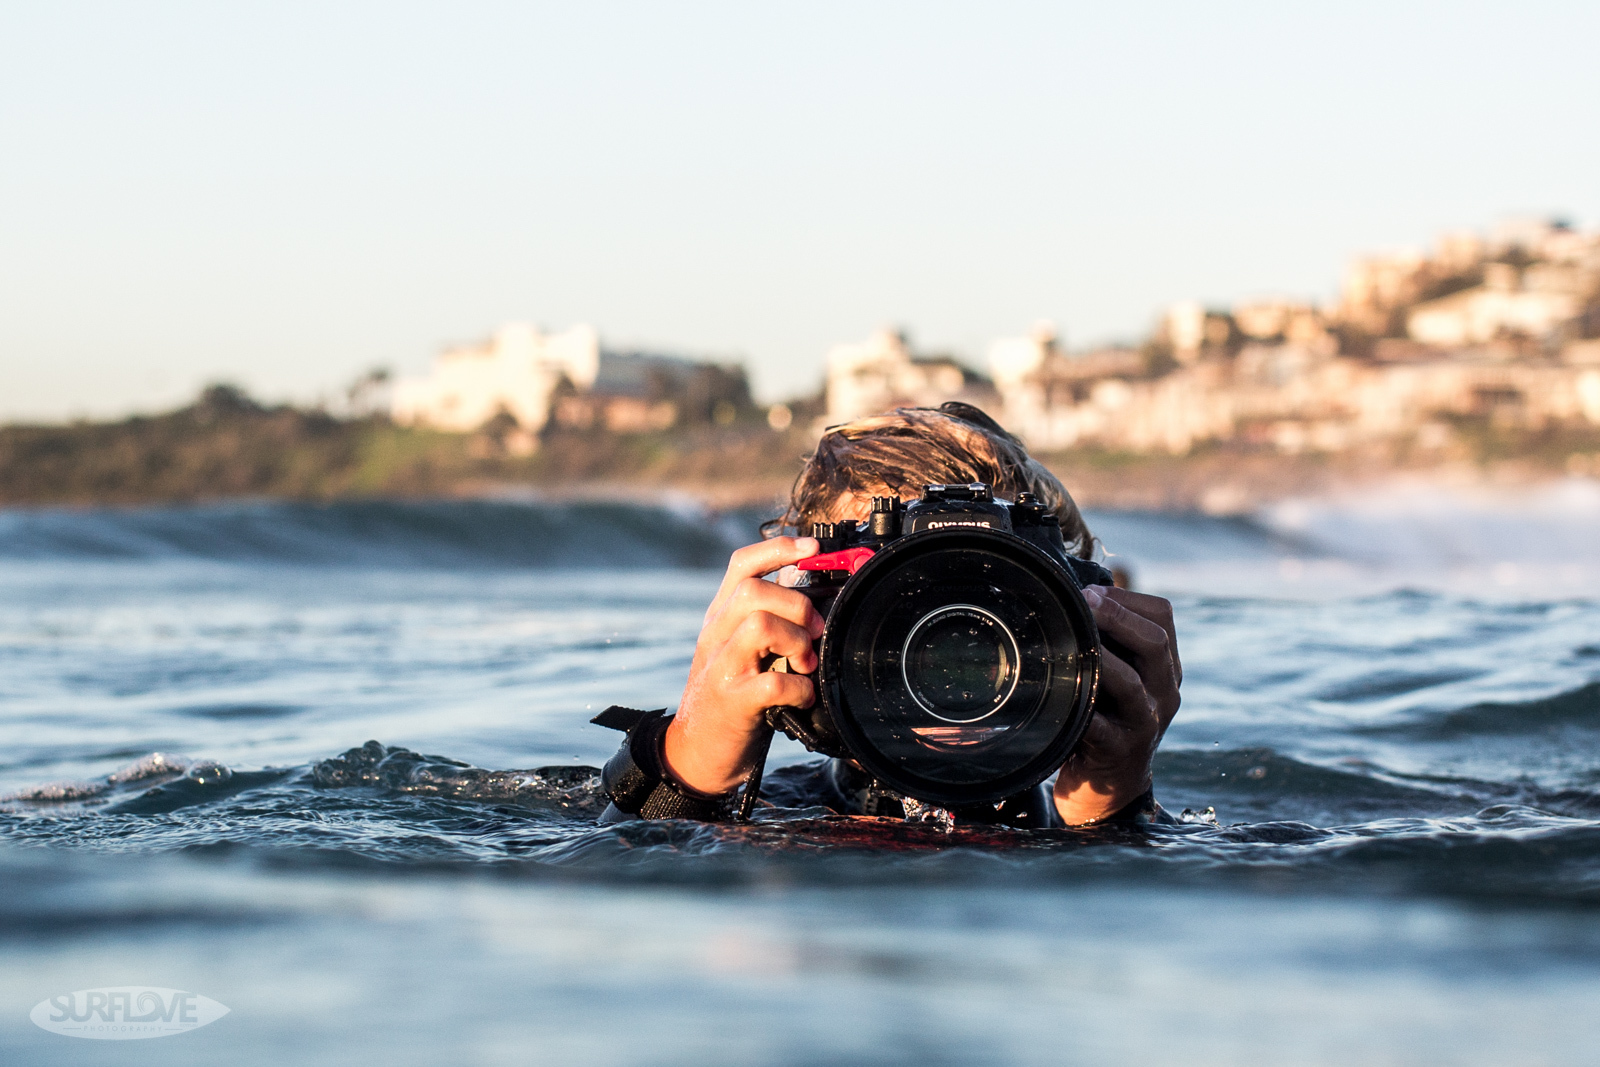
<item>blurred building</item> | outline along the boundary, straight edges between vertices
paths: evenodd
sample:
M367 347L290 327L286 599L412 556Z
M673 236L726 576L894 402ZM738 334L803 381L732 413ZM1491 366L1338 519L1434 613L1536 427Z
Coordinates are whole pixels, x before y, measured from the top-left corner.
M600 370L601 355L597 331L581 324L558 334L546 334L531 324L516 323L503 326L486 343L449 349L439 356L429 376L399 380L394 386L391 415L398 422L460 432L475 430L504 411L524 430L538 432L549 418L553 396L564 381L583 391L593 385Z
M662 354L603 349L594 328L581 324L558 334L545 334L532 325L512 324L502 327L487 343L444 351L429 376L398 381L395 386L390 414L397 422L467 433L504 417L514 421L523 450L531 450L534 436L551 423L573 429L600 429L615 433L638 433L663 430L687 423L729 423L753 409L744 368Z
M1344 276L1336 317L1358 331L1373 336L1384 336L1392 330L1397 312L1420 299L1431 280L1427 259L1420 251L1407 250L1360 259L1350 265Z
M602 351L597 375L588 389L563 388L555 401L552 414L557 424L574 429L602 428L612 433L636 433L665 430L683 424L728 424L754 409L744 368L654 353Z
M1301 344L1281 343L1245 344L1235 356L1186 366L1155 377L1119 371L1086 356L1080 373L1039 373L1002 381L1003 406L997 413L1005 425L1039 451L1088 446L1114 451L1185 453L1205 442L1239 441L1289 452L1315 451L1336 452L1366 444L1410 437L1442 446L1450 435L1449 421L1456 417L1487 419L1494 427L1536 430L1563 424L1600 425L1600 343L1578 342L1568 347L1569 360L1509 361L1493 350L1464 351L1398 363L1334 355ZM1123 357L1130 366L1136 352Z
M1507 263L1487 264L1484 284L1414 305L1406 314L1406 332L1411 339L1427 345L1445 347L1484 344L1502 336L1524 336L1542 338L1577 317L1583 306L1581 286L1577 272L1556 272L1543 278L1530 267L1526 273ZM1532 276L1525 284L1524 273Z
M863 342L835 345L826 356L826 425L838 424L901 406L934 406L950 400L962 400L982 407L993 406L998 399L991 383L952 357L914 354L904 333L882 329Z
M1186 452L1204 442L1238 441L1290 451L1338 451L1378 442L1411 441L1419 448L1443 447L1464 419L1523 430L1600 423L1600 233L1581 233L1563 224L1522 220L1499 227L1486 239L1468 232L1443 235L1432 253L1408 251L1358 260L1347 273L1339 302L1328 309L1293 300L1258 300L1221 310L1186 301L1167 310L1143 351L1124 349L1077 355L1063 353L1047 323L1025 337L997 340L989 350L989 365L1002 398L1001 419L1038 450L1087 447L1136 452Z
M1008 428L1028 440L1035 448L1047 450L1069 447L1091 432L1084 423L1096 389L1118 389L1128 379L1142 376L1145 360L1138 350L1111 349L1070 357L1060 347L1054 324L1040 321L1027 336L995 340L989 347L987 360L1000 400L999 414Z

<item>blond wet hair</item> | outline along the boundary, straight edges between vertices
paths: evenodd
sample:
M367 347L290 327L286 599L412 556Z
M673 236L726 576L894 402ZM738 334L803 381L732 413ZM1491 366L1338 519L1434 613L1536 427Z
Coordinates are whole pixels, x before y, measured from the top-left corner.
M805 533L812 522L840 521L859 502L874 496L894 496L907 501L919 498L925 485L982 482L991 486L996 496L1014 500L1020 492L1031 492L1058 518L1068 551L1082 558L1090 558L1096 545L1078 506L1056 476L1029 455L1024 444L976 406L951 401L937 408L902 408L828 428L794 483L786 513L763 526L770 536L784 531Z

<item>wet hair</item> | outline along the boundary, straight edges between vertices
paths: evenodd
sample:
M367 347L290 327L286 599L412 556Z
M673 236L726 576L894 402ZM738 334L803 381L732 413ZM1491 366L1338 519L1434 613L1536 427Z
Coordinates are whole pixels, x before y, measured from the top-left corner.
M806 532L812 522L837 521L847 497L896 496L905 501L919 498L926 484L988 483L997 497L1014 500L1019 492L1033 492L1058 518L1069 552L1088 559L1096 545L1079 509L1059 480L1028 453L1025 446L980 409L966 403L948 402L937 408L903 408L828 428L793 485L786 513L762 526L768 537L784 532Z

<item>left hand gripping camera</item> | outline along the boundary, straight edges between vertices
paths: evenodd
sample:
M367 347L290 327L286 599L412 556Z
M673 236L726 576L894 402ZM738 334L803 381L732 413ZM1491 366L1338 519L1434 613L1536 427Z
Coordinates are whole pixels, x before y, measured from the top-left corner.
M866 523L816 524L810 532L820 541L821 553L800 562L800 589L827 621L818 645L817 700L811 708L768 708L767 723L817 752L854 761L885 788L943 809L996 802L1037 786L1062 766L1091 721L1099 672L1100 640L1082 588L1113 584L1101 565L1067 555L1058 521L1032 494L1021 493L1014 503L995 499L988 484L928 485L921 499L907 505L892 497L876 498Z

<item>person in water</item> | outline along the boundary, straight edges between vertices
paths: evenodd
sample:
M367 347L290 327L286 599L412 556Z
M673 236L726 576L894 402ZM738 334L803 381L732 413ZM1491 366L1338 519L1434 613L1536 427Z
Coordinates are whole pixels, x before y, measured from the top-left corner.
M926 484L988 483L998 498L1031 492L1057 516L1069 553L1088 559L1096 545L1079 509L1058 479L1029 455L1022 443L975 407L949 402L938 409L904 408L829 429L795 482L786 514L763 527L768 539L733 552L723 581L707 611L676 715L606 712L596 722L630 730L620 752L607 765L603 781L612 801L602 821L632 817L728 819L739 787L766 752L765 708L780 705L808 708L818 698L810 674L818 667L813 645L825 622L803 593L768 579L820 550L816 539L786 535L817 522L865 521L874 495L916 500ZM1182 672L1170 602L1123 588L1091 586L1083 591L1098 628L1129 654L1125 657L1102 649L1102 670L1092 722L1053 782L992 807L955 812L958 821L1078 827L1113 821L1166 820L1153 795L1151 760L1179 707ZM902 815L915 804L876 790L865 774L848 761L834 759L774 771L762 787L762 798L791 807L824 806L839 814ZM776 656L786 660L791 673L769 669Z

